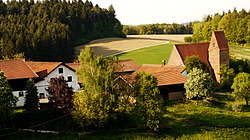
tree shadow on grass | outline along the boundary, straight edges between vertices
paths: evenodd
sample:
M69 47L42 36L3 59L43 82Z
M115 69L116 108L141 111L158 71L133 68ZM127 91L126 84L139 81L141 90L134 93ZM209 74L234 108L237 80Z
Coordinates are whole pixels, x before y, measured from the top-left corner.
M245 127L250 127L250 117L246 117L229 115L219 114L215 114L202 112L200 113L195 113L191 115L188 115L187 118L189 120L193 120L191 121L196 122L196 124L200 126L211 127L227 128L240 127L238 128Z
M240 111L245 112L250 112L250 105L241 105L241 109L243 109Z

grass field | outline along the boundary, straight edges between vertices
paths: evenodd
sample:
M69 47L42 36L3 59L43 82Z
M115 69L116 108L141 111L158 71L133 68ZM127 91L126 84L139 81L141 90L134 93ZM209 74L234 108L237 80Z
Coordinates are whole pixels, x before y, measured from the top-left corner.
M235 58L246 59L250 60L250 47L245 47L238 45L230 45L230 56L234 57Z
M26 139L36 139L40 140L51 139L59 140L74 139L72 140L81 139L87 139L114 140L119 139L130 140L145 140L158 139L183 140L190 139L199 140L234 139L236 140L249 139L250 135L250 107L245 105L244 106L245 102L241 101L235 101L233 97L228 93L217 93L216 97L218 101L214 103L211 103L203 101L187 101L183 100L177 101L165 101L165 114L161 124L162 130L157 133L153 133L149 131L140 129L133 128L121 129L109 129L88 133L81 135L69 133L63 133L55 135L53 134L43 134L22 132L16 133L7 137L4 137L4 139L18 140Z
M131 59L135 61L138 65L147 64L161 64L163 59L164 60L165 60L167 64L170 54L171 53L173 44L171 43L168 44L160 45L147 48L145 48L129 52L118 55L117 56L120 60L127 59Z

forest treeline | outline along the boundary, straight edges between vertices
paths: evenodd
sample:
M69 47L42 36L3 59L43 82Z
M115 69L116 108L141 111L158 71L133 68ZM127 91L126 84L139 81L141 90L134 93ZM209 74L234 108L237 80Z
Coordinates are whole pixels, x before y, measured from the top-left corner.
M139 35L156 34L192 34L192 24L191 22L187 24L175 24L177 23L169 24L164 23L162 24L148 24L135 26L129 25L124 25L123 28L123 32L128 35Z
M26 0L15 1L15 0L4 2L0 0L0 59L10 59L17 56L24 55L28 60L51 61L72 61L74 46L84 43L97 38L116 36L121 37L125 36L122 31L122 26L115 16L115 11L112 5L108 9L101 8L97 5L94 6L91 2L87 0L84 2L81 0L65 1L67 0L46 0L42 1Z
M193 35L192 39L194 42L205 41L210 41L212 31L217 30L224 30L226 36L228 41L234 43L241 44L250 43L250 11L247 12L245 9L240 10L242 11L237 11L235 8L231 13L230 9L227 13L225 11L221 14L215 13L217 14L207 16L200 22L193 23Z

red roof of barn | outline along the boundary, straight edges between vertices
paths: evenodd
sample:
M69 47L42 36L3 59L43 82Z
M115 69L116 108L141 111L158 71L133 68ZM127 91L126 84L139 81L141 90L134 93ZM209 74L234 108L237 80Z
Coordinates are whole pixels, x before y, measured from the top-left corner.
M24 59L20 59L18 60L0 60L0 69L4 71L4 73L8 80L17 79L21 79L34 78L39 76L26 64Z
M172 85L179 84L184 84L186 82L187 78L181 74L185 67L183 66L173 66L169 65L153 64L144 64L136 70L133 74L134 77L138 72L140 72L144 71L145 73L149 73L156 77L158 82L158 86Z
M116 71L117 72L132 72L137 70L139 66L131 59L126 59L128 60L119 60L118 62L119 64L122 68Z
M183 62L185 61L186 57L194 55L198 57L204 62L207 64L209 64L208 59L208 54L209 42L205 42L207 43L200 43L184 44L176 44L175 46Z

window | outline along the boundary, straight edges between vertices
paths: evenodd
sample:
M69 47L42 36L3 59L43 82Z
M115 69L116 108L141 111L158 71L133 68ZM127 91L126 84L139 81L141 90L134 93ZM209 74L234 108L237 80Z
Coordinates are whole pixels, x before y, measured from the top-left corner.
M215 47L215 43L213 43L213 47Z
M63 68L59 68L59 74L63 73Z
M24 92L20 91L19 93L19 97L24 97Z
M45 94L43 93L39 93L39 99L44 99L45 98Z
M67 82L72 82L72 76L68 76L67 78Z

